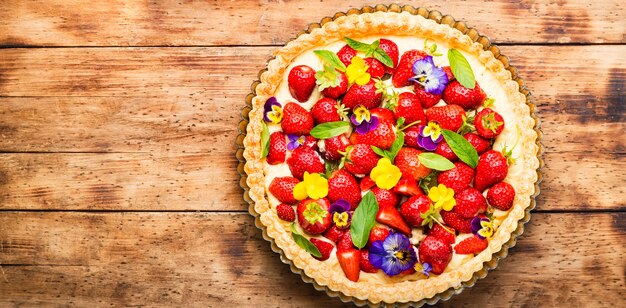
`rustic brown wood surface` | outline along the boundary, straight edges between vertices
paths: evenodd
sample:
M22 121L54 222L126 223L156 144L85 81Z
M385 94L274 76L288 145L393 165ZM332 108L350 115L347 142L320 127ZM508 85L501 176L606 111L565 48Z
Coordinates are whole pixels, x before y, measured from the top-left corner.
M315 290L284 266L255 227L240 189L234 153L240 111L252 82L274 49L320 18L352 8L342 1L236 1L153 1L0 1L0 255L0 306L71 305L75 306L148 305L325 307L346 305ZM626 206L624 190L626 183L626 100L626 6L620 1L543 0L537 1L460 1L416 2L467 21L501 45L533 93L545 136L544 177L533 218L509 256L485 279L439 306L540 306L605 307L626 305ZM378 1L361 1L353 6L375 5Z

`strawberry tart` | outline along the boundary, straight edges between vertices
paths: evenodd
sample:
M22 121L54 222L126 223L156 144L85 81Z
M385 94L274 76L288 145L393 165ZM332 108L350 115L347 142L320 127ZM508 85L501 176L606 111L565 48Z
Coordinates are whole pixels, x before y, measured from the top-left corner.
M253 209L266 233L292 264L319 285L348 297L373 303L415 303L461 285L483 268L511 237L534 197L539 164L536 125L524 95L503 65L492 53L455 28L411 13L376 12L342 16L298 37L276 52L256 87L244 142L245 170Z

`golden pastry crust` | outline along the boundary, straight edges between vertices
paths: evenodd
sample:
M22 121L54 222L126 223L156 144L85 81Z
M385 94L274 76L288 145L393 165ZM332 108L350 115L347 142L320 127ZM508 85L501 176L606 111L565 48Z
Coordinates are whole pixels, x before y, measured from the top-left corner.
M275 58L268 63L267 71L260 76L260 83L256 88L256 95L252 101L252 110L249 114L250 120L244 142L245 171L248 175L247 183L250 188L249 194L254 203L254 208L269 237L273 238L276 244L292 262L308 276L314 279L317 284L353 297L375 303L383 302L390 303L413 302L432 297L452 287L459 288L462 282L470 280L473 274L483 268L483 263L489 261L511 237L511 233L517 228L518 221L524 217L525 209L530 206L537 179L538 157L537 134L534 129L535 121L530 115L525 96L519 90L519 85L511 79L511 75L490 51L484 51L482 46L457 30L422 17L408 13L377 12L344 16L300 36L275 52ZM341 270L316 260L293 241L287 224L279 219L267 200L264 182L264 161L261 157L260 137L262 125L264 102L275 93L289 64L299 55L309 49L330 44L346 37L359 37L373 35L403 35L427 38L434 42L444 42L452 48L460 49L476 57L484 66L500 83L505 92L514 115L519 121L518 129L521 133L518 148L521 154L514 163L523 167L514 177L520 180L515 183L516 196L514 205L489 242L488 248L459 267L438 276L414 281L400 281L391 283L363 282L353 282L347 279Z

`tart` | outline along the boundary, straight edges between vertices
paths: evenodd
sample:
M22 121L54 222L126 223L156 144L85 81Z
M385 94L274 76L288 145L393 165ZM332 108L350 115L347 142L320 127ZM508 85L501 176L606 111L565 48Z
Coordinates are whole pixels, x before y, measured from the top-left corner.
M534 201L539 164L536 123L517 82L491 52L455 28L406 12L376 12L342 16L298 37L276 52L256 86L243 146L251 209L262 228L288 261L318 285L347 297L375 304L418 302L468 282L508 242Z

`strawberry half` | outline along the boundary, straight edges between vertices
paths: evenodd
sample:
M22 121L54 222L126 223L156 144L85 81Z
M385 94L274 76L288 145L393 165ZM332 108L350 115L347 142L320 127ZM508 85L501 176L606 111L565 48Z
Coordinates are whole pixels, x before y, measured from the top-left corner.
M321 234L329 228L332 222L331 215L329 211L330 202L326 198L318 199L317 200L307 199L298 203L297 210L298 223L306 233L313 235Z
M405 196L409 197L419 195L423 195L424 193L418 184L416 180L411 176L402 176L402 177L393 189L393 192Z
M438 275L442 273L445 269L450 261L452 257L452 248L450 244L439 238L432 236L426 236L420 244L418 250L419 258L420 262L425 263L429 263L432 267L432 273Z
M308 66L304 65L300 65L292 68L288 76L288 86L291 94L294 98L300 102L305 102L308 100L316 85L315 70Z
M353 84L348 90L343 99L342 102L346 107L352 109L358 105L362 105L369 109L377 107L381 104L382 100L382 93L376 93L377 90L375 84L375 82L372 78L369 82L364 85Z
M305 146L301 146L293 150L289 159L286 160L292 175L299 179L303 179L304 173L305 171L311 173L322 173L326 170L324 164L318 153L309 147Z
M411 235L411 230L410 226L406 223L396 208L392 206L380 206L376 218L377 222L384 224L397 230L409 236Z
M426 117L423 111L422 106L418 97L415 93L408 92L399 93L397 105L394 110L394 115L396 119L403 117L405 118L405 123L409 123L418 122L419 125L426 125Z
M355 248L352 241L351 235L349 230L346 230L337 243L337 247L338 251L343 251L350 250Z
M349 233L349 229L341 229L336 226L337 225L332 225L328 230L324 232L323 236L335 243L337 243L342 236L346 233Z
M287 146L286 136L280 132L275 132L270 135L270 144L269 149L266 160L268 164L273 165L277 164L284 163L286 158Z
M466 88L462 85L456 80L449 83L443 93L443 100L448 104L453 104L458 105L462 107L466 110L475 109L482 105L487 97L484 91L479 86L478 82L475 83L474 89L470 89Z
M360 181L359 185L361 189L362 192L368 191L369 190L377 184L372 180L370 176L366 176Z
M410 226L415 227L421 227L423 220L421 214L425 213L429 210L432 203L429 197L424 195L417 195L410 198L401 205L400 212L402 216L407 222Z
M476 169L475 188L481 192L495 184L505 179L508 173L508 169L507 160L502 153L494 150L489 150L480 156Z
M336 254L338 261L344 273L349 280L356 282L359 280L360 270L361 256L361 252L356 249L351 249L349 250L341 251L337 250Z
M395 88L400 88L414 84L408 79L414 76L412 69L413 65L416 61L420 60L429 55L424 52L419 50L412 49L405 52L401 57L397 66L394 74L392 77L392 83Z
M487 200L490 205L500 210L507 211L512 207L514 201L515 195L515 191L512 185L505 182L501 182L494 185L488 190L487 195Z
M446 187L451 188L457 193L466 188L469 187L474 177L474 169L462 162L454 162L454 168L442 172L438 175L437 180L439 184L444 184Z
M286 177L277 177L273 179L269 186L269 190L280 202L290 204L294 204L298 202L294 197L293 192L294 187L301 181L294 177L288 176Z
M300 135L309 134L314 125L314 121L312 116L306 109L295 103L291 102L287 103L283 109L283 119L281 123L281 126L285 134L293 134Z
M474 235L463 240L456 245L455 244L454 251L458 254L477 254L485 250L488 246L488 242L486 239L482 239L478 236Z
M311 238L310 240L312 244L316 246L320 252L322 256L321 258L315 257L314 258L321 261L327 260L330 256L331 253L334 248L334 245L326 241L315 238Z
M356 209L362 197L361 194L361 190L357 181L352 174L344 169L340 169L333 173L328 180L328 195L327 197L331 202L335 202L342 198L349 203L352 210Z

